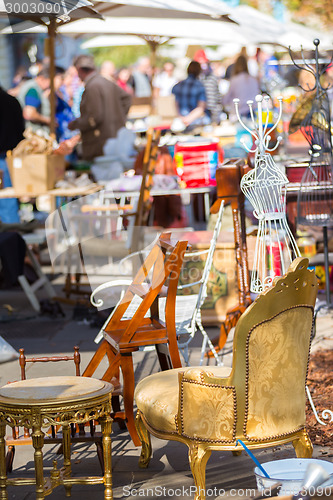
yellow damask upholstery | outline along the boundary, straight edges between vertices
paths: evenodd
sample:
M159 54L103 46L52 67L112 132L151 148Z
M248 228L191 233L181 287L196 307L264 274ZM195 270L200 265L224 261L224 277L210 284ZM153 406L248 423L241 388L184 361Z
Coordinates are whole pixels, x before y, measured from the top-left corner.
M269 325L265 322L252 330L249 345L249 369L247 395L248 412L246 422L246 435L248 439L254 440L273 439L278 436L294 432L304 427L305 421L305 395L304 384L307 372L307 365L312 324L312 309L308 306L296 306L286 311L282 312L269 321ZM299 330L304 335L296 335Z
M136 424L142 444L140 466L147 467L151 456L150 433L160 438L182 441L189 447L189 460L197 491L195 500L203 500L205 496L205 467L212 450L229 450L238 453L237 439L241 439L249 448L261 448L292 442L298 457L312 457L312 445L305 429L305 389L313 320L313 312L318 286L316 275L307 269L308 259L298 258L292 264L284 277L276 279L272 287L261 295L247 309L238 322L235 330L233 350L233 364L231 370L223 367L191 368L172 370L155 374L144 379L136 386L135 397L138 409Z
M178 402L179 398L175 396L175 389L179 395L178 386L178 374L184 372L184 368L179 368L157 373L149 376L140 381L138 385L138 389L136 393L136 404L145 417L150 426L157 429L162 429L166 432L171 433L178 433L177 425L178 409ZM200 374L204 371L214 371L218 377L228 376L230 372L230 368L218 366L220 367L201 367L195 370ZM189 374L195 371L193 369L186 369Z
M193 369L180 376L180 399L178 419L179 425L179 433L186 438L198 440L202 440L213 443L232 443L235 437L236 409L236 394L235 387L229 386L227 378L219 378L218 374L218 370L211 370L211 373L200 372L199 378Z

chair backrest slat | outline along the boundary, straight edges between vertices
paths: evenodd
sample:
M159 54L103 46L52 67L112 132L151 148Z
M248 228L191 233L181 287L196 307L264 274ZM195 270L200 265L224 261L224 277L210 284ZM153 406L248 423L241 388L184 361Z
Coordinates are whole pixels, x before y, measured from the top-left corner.
M21 380L26 380L26 363L50 362L69 361L74 361L75 366L75 370L76 376L80 376L80 359L79 346L74 346L74 352L73 356L63 356L37 357L27 358L25 354L25 349L23 348L19 349L19 362L21 374Z

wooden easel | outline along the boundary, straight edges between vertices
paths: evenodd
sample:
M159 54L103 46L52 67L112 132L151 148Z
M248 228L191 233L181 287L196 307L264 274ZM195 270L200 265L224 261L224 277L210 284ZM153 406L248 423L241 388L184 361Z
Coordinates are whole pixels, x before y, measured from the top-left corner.
M240 182L243 175L248 171L249 167L244 159L229 159L216 170L217 192L218 199L211 208L211 213L217 213L223 199L225 204L231 204L233 220L235 249L239 304L230 309L226 313L226 317L221 326L220 336L212 341L216 350L219 351L224 347L230 330L235 326L239 318L251 302L249 283L249 275L246 236L244 205L245 198L240 188ZM212 353L210 351L207 356L212 357Z

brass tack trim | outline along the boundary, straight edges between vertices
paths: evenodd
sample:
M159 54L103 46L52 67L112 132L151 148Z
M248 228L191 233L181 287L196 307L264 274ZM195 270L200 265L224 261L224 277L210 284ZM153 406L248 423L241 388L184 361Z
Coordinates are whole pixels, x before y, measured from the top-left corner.
M258 323L251 328L248 334L246 344L246 369L245 392L245 407L243 429L243 434L249 441L254 442L260 442L267 441L281 437L286 437L304 428L304 427L299 428L289 432L258 439L249 437L247 433L248 414L249 406L248 390L249 374L249 349L250 337L253 332L257 327L270 321L287 311L300 308L304 308L312 310L312 315L313 319L312 324L313 326L314 316L314 307L307 304L299 304L285 309L270 318ZM306 381L307 381L308 370L310 357L311 335L310 336L310 340L308 354L306 374ZM305 386L306 389L306 382Z

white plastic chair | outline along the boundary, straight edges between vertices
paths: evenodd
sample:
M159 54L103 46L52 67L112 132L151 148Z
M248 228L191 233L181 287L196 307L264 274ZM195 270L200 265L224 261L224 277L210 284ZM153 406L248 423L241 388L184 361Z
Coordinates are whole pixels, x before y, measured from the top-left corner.
M178 338L178 345L187 366L189 362L189 356L188 347L198 328L202 334L203 338L201 350L200 365L203 363L204 356L208 345L213 354L218 365L222 365L222 361L218 355L202 324L201 315L201 308L207 296L207 288L210 271L212 266L214 253L216 246L218 236L221 228L224 205L222 200L212 238L208 249L195 252L186 252L185 259L203 255L207 255L201 278L196 282L185 285L179 285L178 288L181 291L189 287L199 285L199 290L196 294L182 295L177 295L176 304L176 327ZM131 283L130 279L123 279L105 283L96 288L92 294L90 299L92 304L96 307L105 307L105 299L101 298L96 299L96 296L102 292L114 287L123 287L127 286ZM165 321L165 300L162 296L159 301L159 316L162 321ZM135 256L144 257L147 250L140 252L136 252L130 255L121 261L123 265L129 259L133 259ZM126 312L126 316L130 318L134 313L138 304L133 304ZM103 338L103 326L95 339L96 344ZM112 312L107 321L112 317Z

